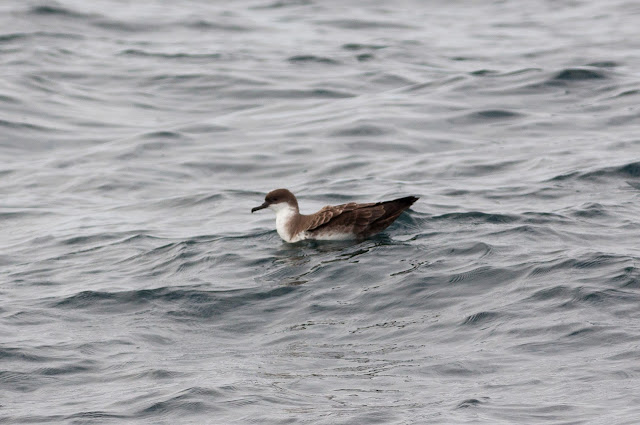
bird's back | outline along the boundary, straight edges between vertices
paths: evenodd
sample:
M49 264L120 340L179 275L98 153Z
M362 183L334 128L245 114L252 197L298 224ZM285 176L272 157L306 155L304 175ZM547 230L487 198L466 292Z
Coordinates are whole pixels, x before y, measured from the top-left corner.
M411 196L388 201L361 204L351 203L335 206L328 206L314 214L305 217L304 229L311 238L323 238L341 234L348 235L358 238L363 238L377 233L385 229L397 219L400 214L411 206L419 198Z

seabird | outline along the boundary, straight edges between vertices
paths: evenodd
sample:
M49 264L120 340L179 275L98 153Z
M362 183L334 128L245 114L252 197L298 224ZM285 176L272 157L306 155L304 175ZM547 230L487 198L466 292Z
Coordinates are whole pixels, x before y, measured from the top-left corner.
M279 235L284 241L292 243L307 239L324 240L339 240L362 239L382 231L397 219L399 215L420 198L411 196L388 201L358 204L353 202L335 206L326 206L317 212L309 215L300 214L297 200L293 193L286 189L277 189L268 193L263 204L252 209L252 213L262 209L269 208L276 212L276 228Z

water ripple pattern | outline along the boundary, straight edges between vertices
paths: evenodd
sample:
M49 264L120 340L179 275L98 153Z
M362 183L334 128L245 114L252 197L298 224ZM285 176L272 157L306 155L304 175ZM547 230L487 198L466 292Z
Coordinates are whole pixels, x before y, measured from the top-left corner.
M1 424L207 423L428 424L636 424L640 415L640 101L639 6L630 1L422 2L279 0L204 1L30 0L0 3L0 416ZM285 186L298 195L303 214L348 201L368 202L413 194L421 199L384 233L360 242L285 244L278 237L272 212L249 213L269 190Z

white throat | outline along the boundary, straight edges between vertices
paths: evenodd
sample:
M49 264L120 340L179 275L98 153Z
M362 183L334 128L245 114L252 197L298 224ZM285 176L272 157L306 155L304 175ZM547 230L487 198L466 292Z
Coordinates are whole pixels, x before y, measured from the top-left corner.
M290 234L290 223L299 214L296 208L293 207L286 202L279 202L281 203L271 204L269 208L276 212L276 228L279 235L282 239L288 242L295 242L303 239L298 235L294 235Z

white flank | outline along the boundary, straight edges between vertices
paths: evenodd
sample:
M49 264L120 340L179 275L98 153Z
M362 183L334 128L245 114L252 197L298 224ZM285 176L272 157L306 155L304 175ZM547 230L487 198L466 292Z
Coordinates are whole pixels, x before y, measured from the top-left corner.
M356 235L353 233L346 233L334 232L327 230L324 232L316 235L314 239L318 240L333 241L340 241L351 240L356 239Z

